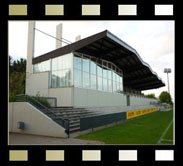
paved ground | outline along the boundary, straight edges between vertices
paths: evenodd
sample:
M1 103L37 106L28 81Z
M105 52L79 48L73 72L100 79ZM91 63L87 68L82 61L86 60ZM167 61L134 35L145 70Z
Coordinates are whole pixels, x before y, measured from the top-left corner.
M104 144L103 142L97 141L90 141L84 140L73 138L57 138L51 137L39 136L24 134L10 133L9 136L9 145L55 145L74 145L97 145Z

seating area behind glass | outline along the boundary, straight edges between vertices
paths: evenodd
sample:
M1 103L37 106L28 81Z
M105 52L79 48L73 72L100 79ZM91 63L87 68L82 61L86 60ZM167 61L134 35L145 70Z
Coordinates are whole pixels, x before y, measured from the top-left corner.
M117 66L112 63L105 60L99 59L79 53L74 53L74 86L77 87L89 89L92 89L101 91L114 92L122 93L123 89L122 80L122 72Z
M74 53L74 57L72 53L60 56L34 65L33 68L34 73L44 72L48 71L50 76L49 85L50 88L58 88L62 87L73 86L86 89L90 89L109 92L113 92L122 93L123 91L123 85L122 72L117 66L110 62L105 60L95 58L88 55L75 52Z

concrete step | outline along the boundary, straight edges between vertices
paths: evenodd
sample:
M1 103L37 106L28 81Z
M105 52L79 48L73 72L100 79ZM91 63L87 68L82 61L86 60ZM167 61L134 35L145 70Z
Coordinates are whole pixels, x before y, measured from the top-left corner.
M80 119L75 119L77 120L70 120L69 123L71 124L76 123L80 123Z
M93 112L78 112L68 113L66 112L62 113L58 113L58 112L54 114L61 116L66 116L79 115L91 114Z
M71 133L75 132L80 131L80 127L81 126L77 127L70 128L69 132Z
M61 109L51 109L52 111L57 112L75 112L84 111L88 111L85 109L69 109L67 110L63 109L65 110Z
M80 118L80 117L84 116L88 115L86 116L92 115L94 114L73 114L69 115L68 114L64 115L57 115L64 118L71 118L76 117Z
M43 114L44 113L55 121L59 124L60 117L61 118L67 120L69 120L70 132L70 133L74 133L75 132L80 131L80 118L83 117L99 115L103 114L107 114L111 113L128 111L133 110L144 109L149 108L154 106L146 105L148 106L136 106L112 107L106 107L81 109L82 108L54 108L50 110L42 110ZM60 124L62 123L62 120L61 119Z
M80 123L74 123L69 125L70 129L76 127L80 127Z

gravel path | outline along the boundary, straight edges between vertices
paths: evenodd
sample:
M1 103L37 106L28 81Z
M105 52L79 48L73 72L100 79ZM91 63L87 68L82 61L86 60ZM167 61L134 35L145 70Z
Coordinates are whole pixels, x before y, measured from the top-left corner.
M52 137L40 136L24 134L10 133L9 136L9 145L100 145L105 143L98 141L94 141L84 140L73 138L58 138Z

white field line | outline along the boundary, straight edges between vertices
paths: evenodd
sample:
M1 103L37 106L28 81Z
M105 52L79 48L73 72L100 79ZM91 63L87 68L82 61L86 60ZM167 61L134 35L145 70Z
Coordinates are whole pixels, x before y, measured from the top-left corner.
M157 144L161 144L160 143L168 130L173 122L173 119L169 124L168 126L164 131L157 143Z
M173 140L163 139L161 141L173 142Z

